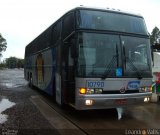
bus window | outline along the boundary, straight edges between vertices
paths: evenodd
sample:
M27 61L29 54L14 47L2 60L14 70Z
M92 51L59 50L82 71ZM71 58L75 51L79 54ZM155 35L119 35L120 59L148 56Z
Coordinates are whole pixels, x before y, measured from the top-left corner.
M144 34L146 35L149 33L146 31L146 27L143 18L135 16L131 16L122 14L117 14L110 12L95 11L85 10L81 10L77 13L78 15L77 24L79 28L91 29L104 30L116 31L132 33L140 34Z
M123 47L124 45L125 51L125 58L129 60L124 64L126 64L125 69L125 75L130 76L131 74L135 74L133 69L133 65L134 66L140 71L143 76L147 75L147 73L143 71L148 71L149 73L151 64L150 62L151 58L150 57L149 46L150 48L149 43L149 39L142 38L136 37L125 36L121 36L122 42Z
M64 17L63 24L63 32L62 30L63 35L63 39L64 39L68 36L74 31L74 26L75 28L74 23L74 13L72 13L68 14L68 15Z

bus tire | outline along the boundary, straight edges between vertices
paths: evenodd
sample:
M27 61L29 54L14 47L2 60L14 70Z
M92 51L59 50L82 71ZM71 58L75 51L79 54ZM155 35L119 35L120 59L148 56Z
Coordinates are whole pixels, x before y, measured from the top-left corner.
M33 80L32 76L30 76L29 83L29 87L32 88L33 88Z

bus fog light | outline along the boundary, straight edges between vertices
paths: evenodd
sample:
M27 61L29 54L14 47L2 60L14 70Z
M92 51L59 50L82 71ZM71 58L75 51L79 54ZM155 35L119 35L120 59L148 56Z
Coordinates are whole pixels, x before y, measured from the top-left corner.
M145 97L144 100L144 102L149 102L150 100L150 98L149 97Z
M85 105L93 105L93 100L85 100Z

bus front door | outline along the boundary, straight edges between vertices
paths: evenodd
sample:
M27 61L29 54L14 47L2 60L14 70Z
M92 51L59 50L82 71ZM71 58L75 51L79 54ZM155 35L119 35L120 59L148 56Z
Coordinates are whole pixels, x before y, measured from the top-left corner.
M71 59L71 54L70 47L67 45L63 47L62 60L62 88L63 102L67 104L74 104L75 100L75 88L74 73L74 62L72 57Z

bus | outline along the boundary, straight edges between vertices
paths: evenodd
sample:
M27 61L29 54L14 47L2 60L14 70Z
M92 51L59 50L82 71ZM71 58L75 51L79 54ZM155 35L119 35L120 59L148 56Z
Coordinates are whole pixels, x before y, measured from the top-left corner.
M123 107L140 104L149 101L152 93L152 77L151 56L150 41L148 32L145 25L144 18L140 15L112 9L103 9L83 7L76 7L66 13L36 38L27 45L25 49L25 60L24 75L30 86L34 86L52 96L59 105L69 105L73 107L77 110L100 109Z

